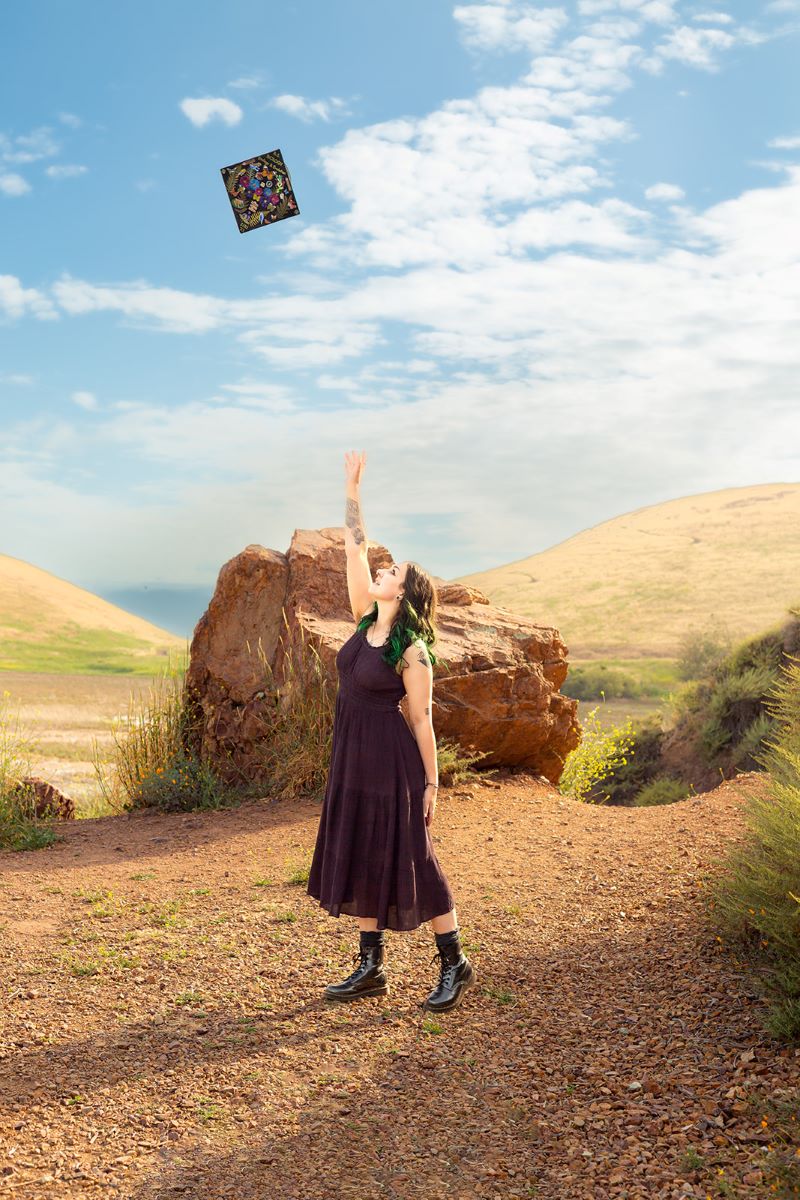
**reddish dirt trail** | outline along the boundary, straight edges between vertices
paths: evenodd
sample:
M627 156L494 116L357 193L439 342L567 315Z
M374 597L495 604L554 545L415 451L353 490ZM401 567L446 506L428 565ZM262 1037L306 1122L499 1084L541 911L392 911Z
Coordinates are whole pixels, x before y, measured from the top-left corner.
M723 1177L740 1199L775 1194L756 1175L768 1135L755 1123L753 1102L798 1082L800 1054L767 1038L759 1020L762 1005L704 920L702 878L713 858L742 831L739 807L744 788L764 785L750 774L690 801L646 810L583 806L525 775L508 775L461 791L443 790L431 835L456 897L462 939L479 979L461 1007L436 1019L418 1007L438 978L431 929L386 934L390 995L329 1007L321 998L325 984L349 974L358 940L353 920L330 918L289 876L309 862L320 811L316 802L254 803L226 813L165 816L146 813L63 824L64 842L44 852L0 855L3 1003L0 1031L0 1195L31 1198L306 1200L505 1197L569 1198L719 1196ZM699 1170L686 1163L690 1147L704 1159Z

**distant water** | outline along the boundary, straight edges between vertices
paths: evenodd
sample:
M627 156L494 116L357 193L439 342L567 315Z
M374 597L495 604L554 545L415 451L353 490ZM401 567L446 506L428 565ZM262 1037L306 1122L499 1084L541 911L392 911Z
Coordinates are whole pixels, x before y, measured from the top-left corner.
M190 640L196 624L205 611L213 593L214 585L210 584L208 588L154 585L135 588L105 590L95 589L97 595L125 610L149 621L163 629Z

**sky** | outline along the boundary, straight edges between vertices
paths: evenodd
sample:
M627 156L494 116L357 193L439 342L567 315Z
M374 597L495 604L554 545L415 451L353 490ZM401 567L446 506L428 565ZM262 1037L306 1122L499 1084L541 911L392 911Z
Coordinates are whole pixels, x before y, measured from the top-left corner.
M250 542L286 551L294 530L344 524L344 453L366 451L361 497L368 537L446 579L517 560L627 511L689 494L800 478L800 219L800 0L740 3L669 0L572 0L564 4L308 1L265 6L142 0L135 6L44 0L36 6L5 6L0 21L0 549L110 597L143 589L210 591L221 565ZM219 168L278 147L285 156L300 215L241 235L228 202Z

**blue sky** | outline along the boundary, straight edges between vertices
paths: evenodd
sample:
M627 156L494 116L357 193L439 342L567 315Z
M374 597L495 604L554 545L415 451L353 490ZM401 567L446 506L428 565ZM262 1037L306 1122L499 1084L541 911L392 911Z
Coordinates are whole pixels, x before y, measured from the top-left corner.
M683 3L679 0L573 0L569 3L292 3L276 6L141 3L126 7L45 0L33 9L15 6L0 17L2 120L0 124L0 549L104 593L147 585L209 587L222 563L251 541L286 550L294 529L343 525L343 452L367 450L363 500L368 536L446 578L521 558L625 511L686 494L797 478L800 273L800 90L797 67L800 3ZM301 215L242 236L228 205L219 168L278 146L285 155Z

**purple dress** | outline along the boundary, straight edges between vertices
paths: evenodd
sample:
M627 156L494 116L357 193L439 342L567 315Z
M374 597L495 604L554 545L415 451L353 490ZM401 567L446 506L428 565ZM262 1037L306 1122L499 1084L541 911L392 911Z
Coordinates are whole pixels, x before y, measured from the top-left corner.
M411 930L455 907L452 892L437 859L424 818L425 769L417 743L398 704L406 691L401 677L383 658L387 646L372 646L366 639L366 632L357 629L336 654L338 681L329 770L307 890L332 916L377 917L377 929Z

